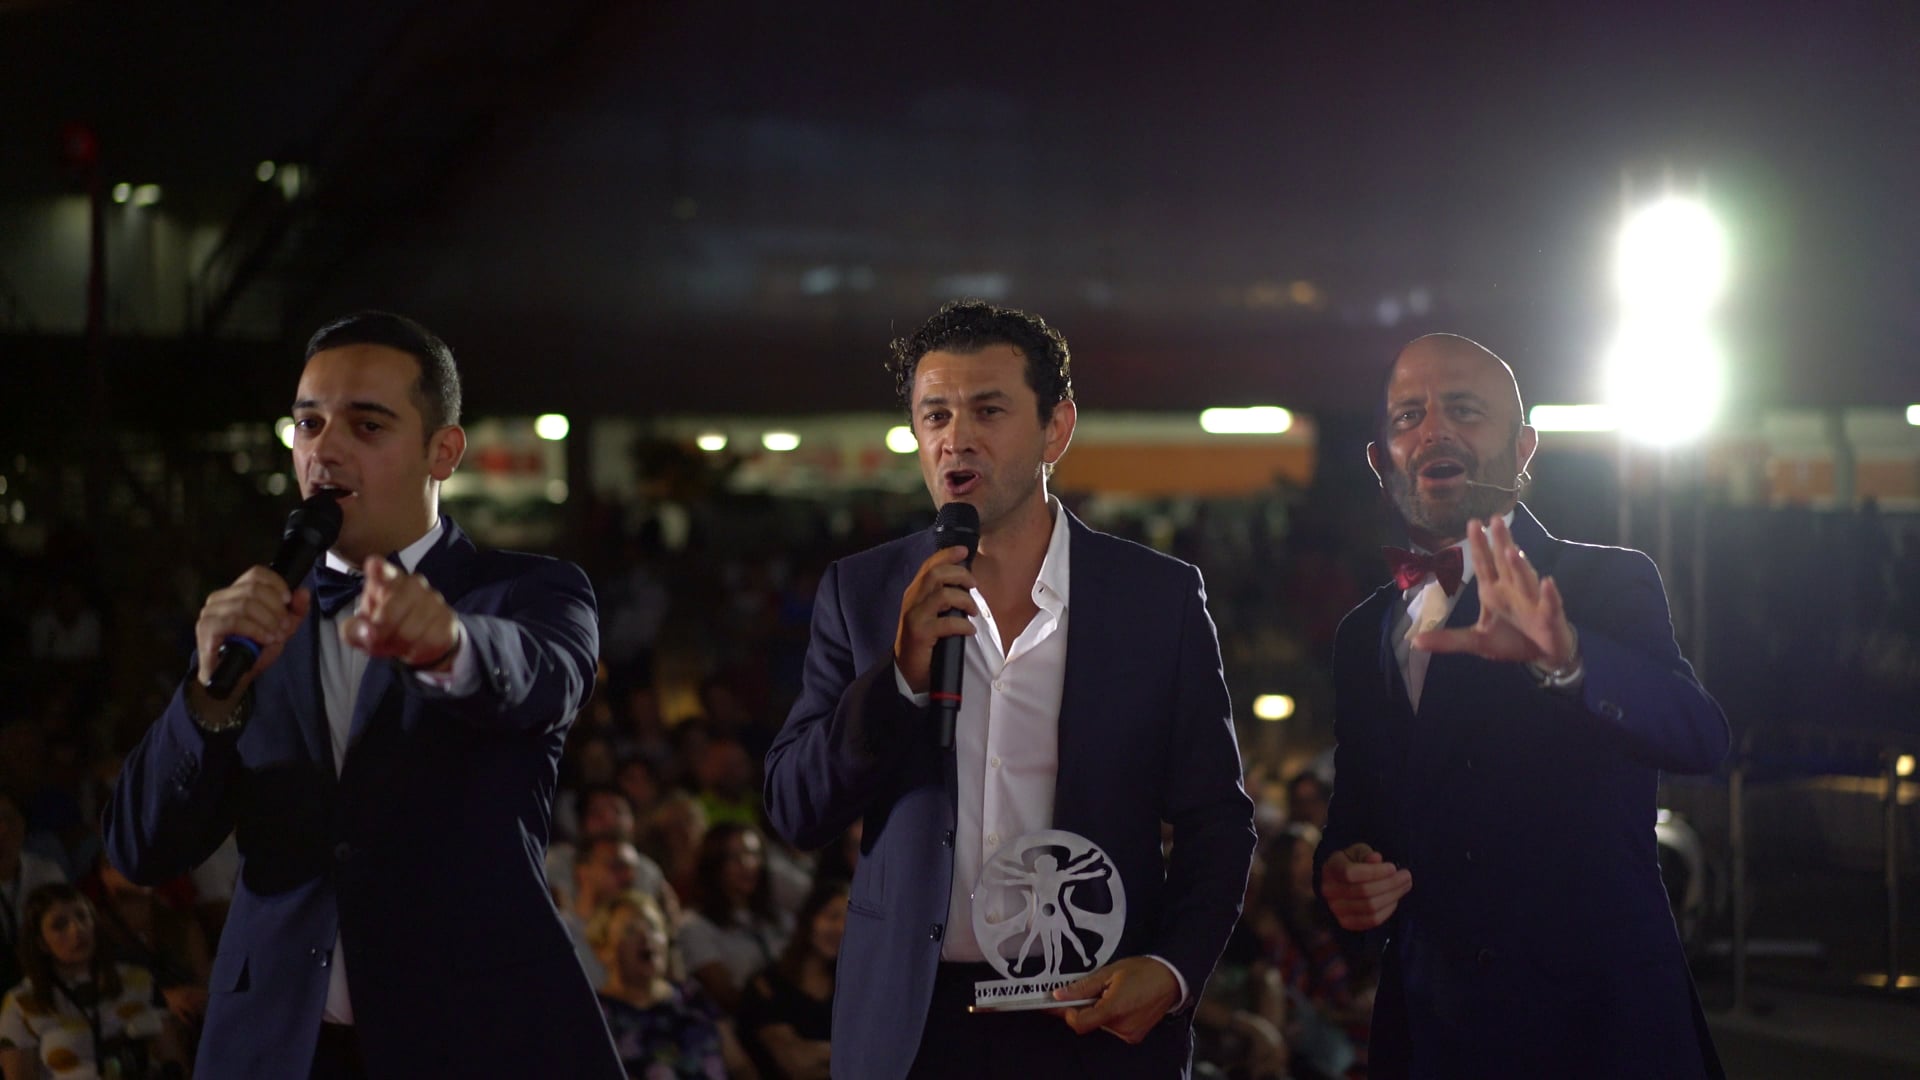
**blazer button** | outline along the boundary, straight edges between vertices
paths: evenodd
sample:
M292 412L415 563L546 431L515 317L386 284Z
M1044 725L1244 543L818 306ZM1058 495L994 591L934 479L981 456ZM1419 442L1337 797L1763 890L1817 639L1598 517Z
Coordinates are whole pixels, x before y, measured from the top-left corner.
M1469 848L1464 852L1465 860L1470 863L1474 861L1474 854Z
M1623 716L1623 711L1619 705L1610 701L1603 701L1598 704L1601 714L1612 720L1620 720Z
M954 830L948 830L944 832L941 841L941 846L949 848L953 846L955 835Z
M929 936L929 940L940 941L943 935L943 924L937 923L931 925Z

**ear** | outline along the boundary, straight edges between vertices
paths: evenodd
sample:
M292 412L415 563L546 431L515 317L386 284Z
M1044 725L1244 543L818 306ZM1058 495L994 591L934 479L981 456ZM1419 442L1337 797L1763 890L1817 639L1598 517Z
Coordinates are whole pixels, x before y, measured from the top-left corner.
M431 476L437 481L444 482L449 478L463 459L466 446L466 440L463 428L456 425L450 425L435 432L429 441L428 452Z
M1370 441L1366 447L1366 454L1369 467L1376 478L1377 483L1384 489L1384 472L1386 467L1381 458L1381 451L1376 442Z
M1054 466L1065 453L1071 441L1077 419L1077 407L1072 399L1063 399L1054 407L1045 427L1045 445L1042 460L1049 466Z
M1516 445L1516 456L1519 473L1527 473L1531 460L1538 448L1538 431L1531 424L1523 424Z

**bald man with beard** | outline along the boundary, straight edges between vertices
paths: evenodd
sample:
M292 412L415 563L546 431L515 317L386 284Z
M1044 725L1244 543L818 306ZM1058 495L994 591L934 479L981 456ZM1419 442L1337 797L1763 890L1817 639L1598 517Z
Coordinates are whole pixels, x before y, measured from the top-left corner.
M1414 550L1389 549L1390 580L1345 618L1336 638L1336 787L1317 860L1316 886L1343 928L1385 939L1369 1061L1371 1077L1702 1077L1723 1075L1704 1023L1660 875L1653 827L1658 773L1713 771L1730 744L1726 720L1678 650L1659 573L1640 551L1566 542L1550 535L1519 500L1539 435L1525 422L1514 373L1488 349L1463 337L1436 333L1406 345L1388 374L1381 426L1366 454Z

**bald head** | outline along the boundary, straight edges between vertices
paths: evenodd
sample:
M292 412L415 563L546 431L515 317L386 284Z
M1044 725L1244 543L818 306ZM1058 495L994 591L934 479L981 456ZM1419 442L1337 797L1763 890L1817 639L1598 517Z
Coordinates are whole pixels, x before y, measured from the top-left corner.
M1489 397L1489 404L1503 406L1509 410L1515 432L1523 422L1524 411L1516 377L1508 364L1484 345L1464 336L1450 333L1433 333L1416 338L1403 347L1388 374L1383 402L1390 420L1395 403L1395 383L1406 368L1422 373L1439 369L1461 377L1459 381L1479 384Z
M1498 356L1473 340L1455 334L1431 334L1412 341L1400 351L1388 376L1382 402L1384 409L1377 439L1368 446L1369 461L1416 543L1434 550L1460 540L1470 519L1483 520L1512 508L1537 442L1536 432L1524 423L1521 398L1513 372Z

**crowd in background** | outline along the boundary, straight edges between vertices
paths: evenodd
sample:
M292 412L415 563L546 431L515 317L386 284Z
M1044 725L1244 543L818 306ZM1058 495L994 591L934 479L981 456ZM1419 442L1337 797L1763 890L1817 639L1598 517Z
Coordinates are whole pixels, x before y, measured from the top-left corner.
M759 764L797 689L816 582L828 559L924 525L924 513L878 506L841 513L840 528L770 534L766 515L818 519L804 507L757 511L746 525L711 507L677 531L609 509L589 518L592 542L571 553L592 570L601 607L603 656L597 693L574 725L561 763L546 870L556 909L599 996L620 1054L634 1076L826 1077L834 970L861 832L817 853L790 850L764 825ZM189 1073L210 970L239 860L232 840L191 876L152 889L130 883L102 859L98 821L122 759L183 677L198 601L258 554L237 540L203 546L189 559L165 542L109 553L80 530L55 530L32 559L0 545L0 924L12 946L0 950L0 1064L18 1080L78 1039L151 1075ZM1243 751L1262 836L1242 918L1196 1012L1202 1075L1257 1078L1362 1076L1371 987L1368 957L1335 933L1312 894L1312 853L1331 790L1331 711L1321 681L1335 625L1373 579L1363 560L1377 536L1365 510L1326 513L1311 493L1282 492L1240 504L1108 515L1098 524L1194 561L1204 570L1238 710L1244 682L1280 682L1297 691L1302 715L1284 738L1242 717ZM1920 532L1873 521L1844 519L1859 587L1821 602L1854 604L1872 616L1845 645L1897 697L1919 682ZM1808 515L1766 543L1767 565L1817 556L1839 524ZM1740 594L1741 605L1773 606L1785 584Z

